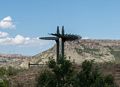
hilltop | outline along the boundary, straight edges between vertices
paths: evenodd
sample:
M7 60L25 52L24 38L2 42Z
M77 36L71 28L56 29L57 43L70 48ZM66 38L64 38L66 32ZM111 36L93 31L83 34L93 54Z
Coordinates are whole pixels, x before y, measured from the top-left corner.
M80 64L85 60L95 60L97 62L119 62L120 58L120 40L102 40L92 39L94 40L90 39L84 39L80 40L80 39L75 41L69 42L69 41L65 43L65 54L67 58L68 59L72 62L74 62L78 64ZM52 58L56 59L56 45L53 46L53 47L45 51L34 56L33 57L31 62L35 63L39 63L43 64L47 62L50 57L54 57Z

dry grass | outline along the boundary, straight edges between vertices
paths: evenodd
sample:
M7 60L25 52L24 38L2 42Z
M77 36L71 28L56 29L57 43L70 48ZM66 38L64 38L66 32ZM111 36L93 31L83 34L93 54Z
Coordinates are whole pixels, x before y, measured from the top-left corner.
M40 74L42 72L46 69L49 69L46 67L34 67L27 70L23 70L25 71L21 72L15 76L9 77L10 83L10 87L35 87L36 85L36 79ZM115 78L115 71L116 73L115 68L116 66L120 66L120 64L108 63L101 63L97 64L94 65L97 65L101 72L102 73L105 75L107 75L112 74ZM74 67L76 70L80 70L81 68L81 66L80 65L75 65ZM115 79L115 82L119 84L120 82L120 80L119 79Z

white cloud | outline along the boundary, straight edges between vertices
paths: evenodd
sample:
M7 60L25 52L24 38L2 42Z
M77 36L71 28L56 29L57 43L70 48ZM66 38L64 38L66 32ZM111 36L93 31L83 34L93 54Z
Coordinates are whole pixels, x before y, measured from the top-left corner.
M0 32L0 38L3 37L7 37L9 34L5 32Z
M26 46L41 46L49 44L49 41L41 40L37 38L39 37L35 38L25 37L21 35L17 35L13 38L14 37L8 37L0 38L0 45L13 45Z
M31 38L28 40L27 41L27 37L24 45L29 46L41 46L49 44L50 41L42 40L38 39L38 37L36 38Z
M4 29L9 28L7 29L15 28L15 26L11 17L9 16L8 16L4 18L0 21L0 28Z
M25 42L31 39L27 37L23 37L22 35L17 35L13 38L8 37L2 38L0 40L0 44L5 45L19 45L27 43Z
M82 37L82 39L91 39L88 37Z
M7 32L0 32L0 45L12 45L27 46L44 46L50 43L48 42L50 41L41 40L37 38L39 37L35 38L25 37L21 35L19 35L19 34L14 37L10 36L9 35ZM16 27L14 23L12 18L10 17L12 16L8 16L6 17L1 20L0 21L0 29L8 29L15 28Z
M16 37L12 39L12 43L15 44L24 44L26 40L26 38L20 35L17 35Z

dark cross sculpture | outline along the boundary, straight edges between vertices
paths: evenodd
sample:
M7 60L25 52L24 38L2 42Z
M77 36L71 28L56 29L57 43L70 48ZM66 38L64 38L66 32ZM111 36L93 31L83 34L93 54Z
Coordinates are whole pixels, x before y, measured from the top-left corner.
M54 33L49 34L55 36L56 37L42 37L39 39L51 40L55 40L57 45L57 63L59 59L59 40L61 37L61 47L62 45L61 50L62 58L64 58L64 45L65 41L73 41L79 39L81 39L81 37L77 35L69 34L65 34L64 31L64 26L62 26L62 31L60 35L59 31L59 27L57 25L57 33L54 34Z
M50 34L59 38L61 38L61 47L62 45L61 50L62 58L64 58L64 45L65 41L73 41L79 39L81 39L81 37L77 35L69 34L65 34L64 31L64 26L62 26L62 30L61 34L52 34L54 33Z

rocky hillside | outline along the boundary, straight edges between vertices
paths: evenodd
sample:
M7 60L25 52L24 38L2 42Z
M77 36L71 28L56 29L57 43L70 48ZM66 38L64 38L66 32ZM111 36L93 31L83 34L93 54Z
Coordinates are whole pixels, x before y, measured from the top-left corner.
M18 54L0 54L0 67L7 67L11 66L15 68L24 68L28 67L28 64L31 59L31 57L29 56L25 56Z
M78 40L70 42L66 42L65 45L65 54L67 58L67 59L71 60L71 61L76 63L79 64L85 60L93 60L93 59L97 62L119 62L120 60L120 40L96 40L85 39L81 40ZM33 57L32 61L30 62L34 63L38 63L43 64L47 62L50 57L52 57L56 59L56 46L55 46L50 49L34 56Z

